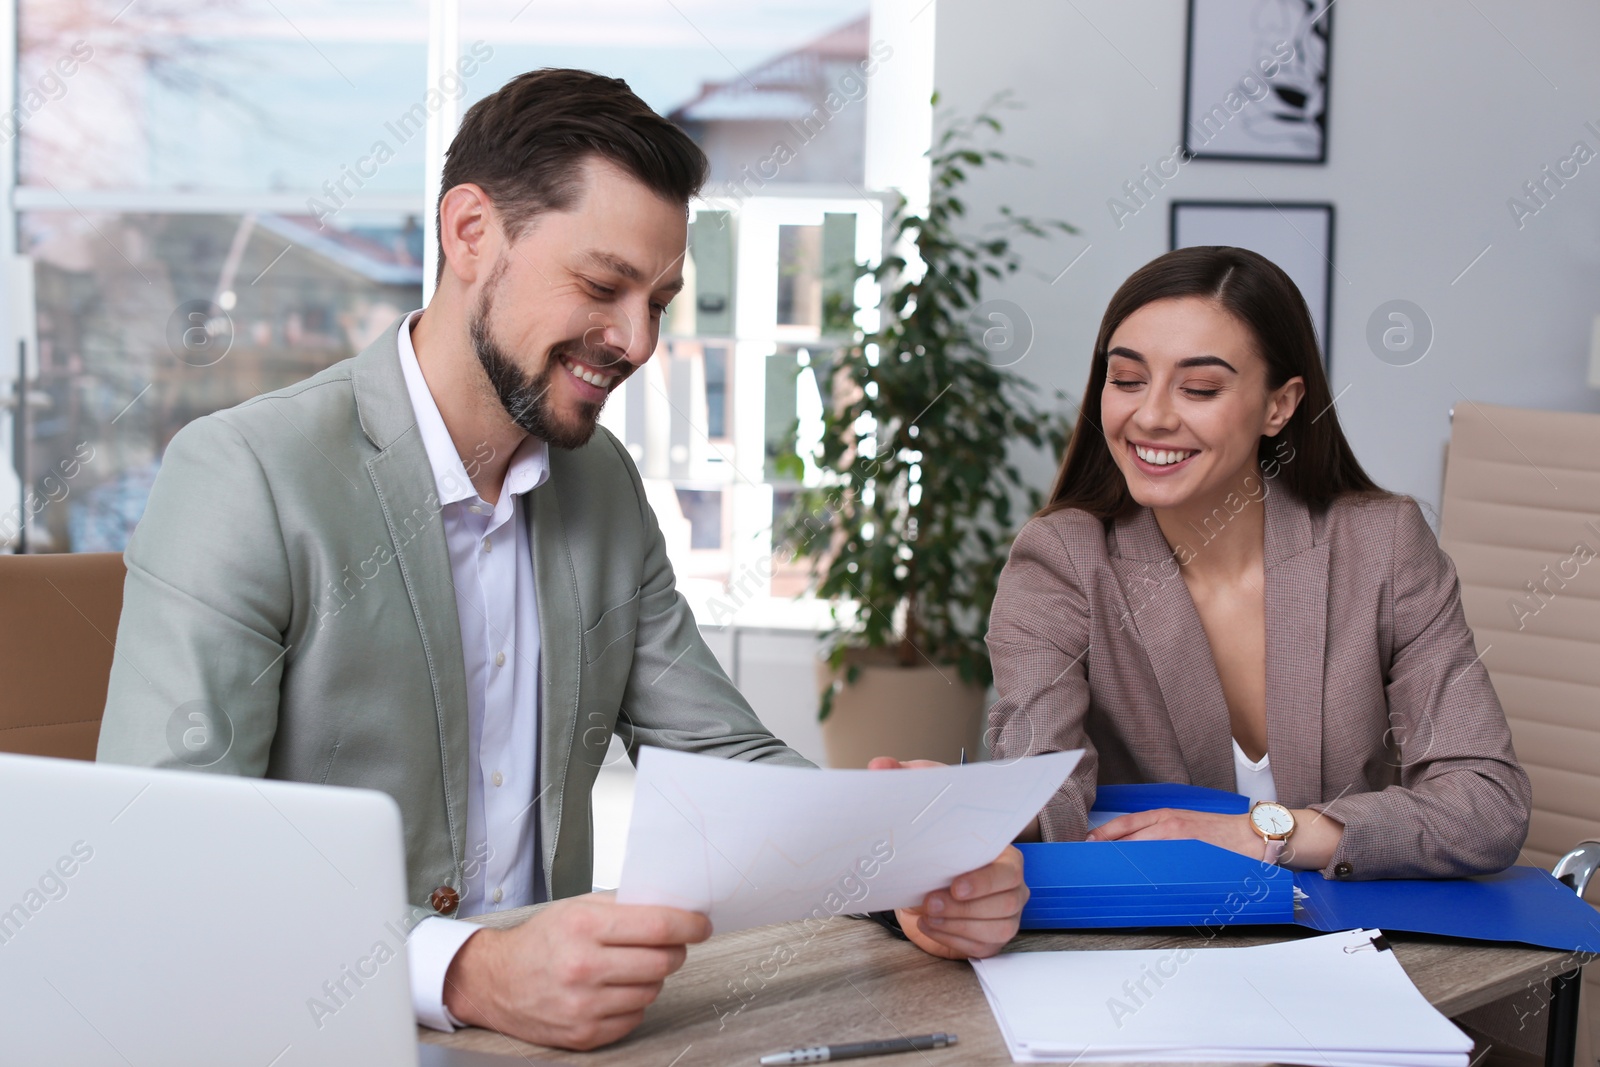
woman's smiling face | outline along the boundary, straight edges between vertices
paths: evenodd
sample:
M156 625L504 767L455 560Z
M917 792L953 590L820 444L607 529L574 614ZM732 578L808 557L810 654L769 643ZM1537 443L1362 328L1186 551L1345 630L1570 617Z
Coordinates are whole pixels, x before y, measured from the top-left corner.
M1274 389L1269 386L1267 365L1249 328L1214 302L1197 296L1155 300L1129 315L1112 334L1108 348L1108 371L1102 394L1102 424L1106 441L1136 503L1155 509L1181 508L1215 500L1238 488L1245 477L1255 471L1260 437L1276 435L1289 419L1305 390L1299 376Z

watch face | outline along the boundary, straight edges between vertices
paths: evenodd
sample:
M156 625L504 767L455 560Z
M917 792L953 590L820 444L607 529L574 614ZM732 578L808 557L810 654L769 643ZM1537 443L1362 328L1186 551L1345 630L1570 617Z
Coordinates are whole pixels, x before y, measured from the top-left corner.
M1264 833L1274 836L1281 836L1290 833L1294 827L1293 815L1285 806L1275 803L1262 803L1255 806L1250 813L1253 824Z

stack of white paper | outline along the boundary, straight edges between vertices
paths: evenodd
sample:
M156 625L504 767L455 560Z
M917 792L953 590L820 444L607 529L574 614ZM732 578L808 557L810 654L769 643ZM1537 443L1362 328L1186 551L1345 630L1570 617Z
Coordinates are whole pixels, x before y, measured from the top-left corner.
M708 914L718 934L773 922L912 906L959 875L993 862L1068 777L1083 751L1047 754L1010 762L881 771L796 768L648 748L640 753L631 826L617 899L620 903L669 905Z
M973 963L1014 1062L1267 1062L1340 1067L1465 1067L1473 1042L1423 998L1390 950L1373 945L1377 930L1355 930L1260 947L1064 952L1017 952Z

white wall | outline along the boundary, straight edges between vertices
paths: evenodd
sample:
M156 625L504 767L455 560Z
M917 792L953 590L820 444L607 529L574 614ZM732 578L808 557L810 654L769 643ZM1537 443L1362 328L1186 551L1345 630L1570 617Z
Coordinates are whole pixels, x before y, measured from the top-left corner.
M1469 399L1537 408L1600 411L1600 394L1585 385L1591 325L1600 308L1600 159L1587 164L1519 231L1506 201L1581 141L1600 153L1600 91L1600 5L1580 0L1519 4L1509 0L1341 0L1334 9L1327 165L1192 162L1119 231L1106 205L1141 168L1170 154L1179 134L1185 62L1185 2L1176 0L938 0L935 79L942 101L970 112L998 90L1010 87L1027 109L1009 114L1003 146L1033 159L1035 166L982 175L968 199L981 218L996 205L1065 218L1084 229L1032 257L1043 278L1014 279L1001 294L1025 308L1036 328L1034 347L1017 369L1044 386L1081 395L1097 325L1112 292L1133 270L1167 249L1168 198L1329 200L1337 206L1331 371L1341 419L1360 459L1379 483L1437 506L1450 407ZM1435 325L1433 349L1416 365L1395 368L1378 360L1365 342L1367 320L1377 306L1396 297L1420 304ZM1088 251L1055 285L1049 282L1086 246ZM1487 245L1487 254L1452 284Z

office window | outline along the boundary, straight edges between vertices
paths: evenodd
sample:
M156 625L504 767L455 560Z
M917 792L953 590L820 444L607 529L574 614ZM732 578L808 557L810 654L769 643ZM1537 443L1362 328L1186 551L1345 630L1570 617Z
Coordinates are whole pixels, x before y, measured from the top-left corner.
M425 123L442 104L461 112L521 71L553 64L623 76L648 103L680 124L709 154L712 178L692 211L684 293L673 303L655 359L613 396L603 419L636 459L686 593L702 602L734 585L786 597L794 580L750 581L770 568L772 517L800 483L779 476L771 457L796 445L820 419L830 352L876 304L870 288L857 292L853 263L878 254L883 201L864 191L865 83L858 72L870 46L866 0L693 0L648 9L624 0L565 7L514 0L458 0L457 40L443 74L428 82L430 0L136 0L18 0L16 119L1 137L15 148L10 215L17 257L4 281L22 352L0 353L0 395L13 400L21 371L27 400L22 433L0 433L0 500L12 508L70 458L93 455L24 527L0 530L0 542L32 551L121 550L139 518L166 444L189 420L301 379L354 354L423 299L426 245L432 225Z
M787 600L805 587L803 564L784 564L773 558L773 523L802 484L816 484L820 474L809 464L800 479L777 458L820 441L823 405L831 392L832 353L859 327L872 328L876 321L877 287L858 276L854 264L876 260L881 248L883 204L876 197L811 198L798 192L752 196L733 204L706 199L694 204L684 290L674 302L656 356L613 395L602 418L633 454L664 532L681 586L704 618L713 598L720 598L726 616L729 589L762 589L761 619L804 617L787 609ZM739 596L739 608L749 604L749 592Z
M36 302L37 364L31 383L36 398L25 447L25 464L36 479L86 454L63 499L42 510L32 531L36 550L121 551L139 517L167 441L191 419L303 379L361 349L421 299L419 218L364 216L320 231L310 217L271 214L75 213L32 211L19 216L20 249L32 259Z
M728 391L729 351L726 345L706 345L702 350L705 369L707 415L706 436L713 439L727 437L729 395Z
M777 325L802 327L813 331L820 329L822 309L821 285L822 226L779 226L779 263Z
M268 5L208 0L18 0L19 186L73 190L323 193L324 182L356 190L345 169L362 180L362 192L421 193L424 143L401 120L405 109L424 95L427 0L280 0ZM382 165L357 166L379 139L390 143Z
M32 551L121 550L140 514L167 441L191 419L301 379L357 352L422 298L424 138L418 114L425 114L427 0L285 0L259 7L226 0L19 0L16 109L4 139L15 142L14 232L18 259L7 294L25 362L8 352L0 376L27 375L26 421L8 436L7 505L33 488L48 501L26 525L7 523L0 533ZM73 457L91 456L65 485L46 481Z

